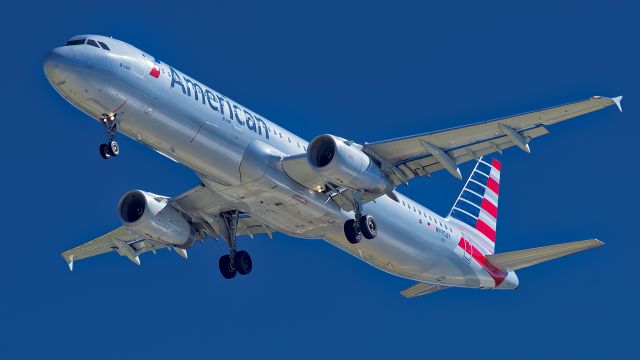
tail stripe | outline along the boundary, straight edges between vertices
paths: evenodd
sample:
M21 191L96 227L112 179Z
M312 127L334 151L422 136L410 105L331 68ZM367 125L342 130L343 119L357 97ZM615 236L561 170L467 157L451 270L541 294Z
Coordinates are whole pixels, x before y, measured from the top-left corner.
M496 236L496 230L492 228L481 220L479 218L476 225L476 230L477 230L493 242L495 242Z
M487 225L493 229L496 229L496 222L498 221L487 212L483 210L479 213L478 219L482 221Z
M499 195L499 183L494 180L493 178L489 177L487 184L487 187L497 195Z
M497 208L498 204L498 195L492 191L486 191L484 197L484 199L486 199L496 206Z
M450 217L470 227L474 230L469 236L469 241L475 241L479 244L487 243L489 248L491 254L495 246L498 209L498 203L500 188L500 173L501 165L499 161L494 159L488 162L481 157L475 166L451 212Z
M475 247L467 240L463 238L461 238L458 244L460 248L471 256L493 279L496 287L500 285L503 282L507 275L506 273L495 266Z
M482 209L482 207L473 202L461 197L460 200L464 201L465 203L469 204L474 207L478 209Z
M481 208L488 212L490 214L497 220L498 207L491 202L487 199L483 198L481 206Z

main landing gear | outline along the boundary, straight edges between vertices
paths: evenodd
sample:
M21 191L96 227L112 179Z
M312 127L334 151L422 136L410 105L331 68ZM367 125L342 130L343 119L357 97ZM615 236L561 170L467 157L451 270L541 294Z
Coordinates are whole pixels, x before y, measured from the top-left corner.
M356 244L360 242L363 236L367 239L374 239L377 235L377 225L373 216L366 214L362 215L362 207L360 198L356 192L354 192L355 204L355 218L348 220L344 223L344 232L347 239L351 244Z
M219 268L221 273L224 278L229 279L234 278L237 272L241 275L246 275L250 273L252 269L252 261L250 256L245 250L237 251L236 238L239 215L238 209L221 213L221 217L222 217L228 230L230 253L221 257L219 260Z
M106 144L100 144L99 149L101 157L106 160L107 158L118 156L119 152L119 146L115 139L117 123L116 122L116 118L117 114L111 115L103 114L100 119L100 120L108 134L108 140Z

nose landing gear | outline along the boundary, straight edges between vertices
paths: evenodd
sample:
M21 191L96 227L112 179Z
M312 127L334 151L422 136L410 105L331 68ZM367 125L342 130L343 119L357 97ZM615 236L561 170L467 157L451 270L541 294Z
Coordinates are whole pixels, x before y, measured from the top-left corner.
M107 158L118 156L119 152L119 147L118 143L114 140L116 135L116 129L117 125L116 118L117 114L111 115L103 114L100 119L100 120L108 134L108 140L106 144L100 144L99 149L101 157L106 160Z

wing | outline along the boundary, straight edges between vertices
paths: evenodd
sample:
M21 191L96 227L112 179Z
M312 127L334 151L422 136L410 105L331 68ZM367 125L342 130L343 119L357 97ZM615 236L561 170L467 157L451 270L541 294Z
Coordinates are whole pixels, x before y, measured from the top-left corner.
M182 257L187 258L186 250L168 245L155 240L145 238L125 227L119 227L95 239L67 251L61 254L72 270L75 261L110 252L114 252L126 257L134 263L140 265L139 255L151 251L155 253L158 249L174 250ZM203 239L208 235L213 238L217 238L221 233L219 223L219 215L221 211L230 209L228 205L219 195L202 185L198 186L170 200L169 204L181 212L186 219L190 221L200 235L199 239ZM246 214L242 214L238 222L237 235L247 235L251 236L261 233L267 233L270 237L273 231L267 226Z
M151 251L155 252L157 249L166 248L167 246L159 243L147 240L143 238L123 227L120 227L97 238L79 246L64 252L61 254L69 266L70 270L73 270L73 265L75 261L110 252L116 252L120 255L126 257L137 265L140 265L139 255L146 252Z
M461 177L456 165L491 153L499 152L514 145L529 152L528 144L530 140L549 133L546 127L554 124L616 104L621 111L621 97L611 98L595 96L585 100L546 109L450 129L390 140L365 144L363 151L389 165L392 171L386 173L397 183L404 183L415 176L425 176L442 169L445 169L457 177Z
M548 133L547 126L560 122L616 104L621 111L621 96L613 98L595 96L585 100L546 109L450 129L379 142L367 143L362 147L362 151L375 160L393 185L407 184L410 179L419 176L427 176L444 168L457 178L461 178L458 164L515 146L529 152L529 142L533 139ZM345 189L331 183L308 164L305 153L285 157L280 161L285 173L295 181L311 190L326 192L344 211L352 211L355 207L355 195L359 196L362 204L370 201L383 194L373 194L361 189ZM397 201L393 192L388 192L388 196Z

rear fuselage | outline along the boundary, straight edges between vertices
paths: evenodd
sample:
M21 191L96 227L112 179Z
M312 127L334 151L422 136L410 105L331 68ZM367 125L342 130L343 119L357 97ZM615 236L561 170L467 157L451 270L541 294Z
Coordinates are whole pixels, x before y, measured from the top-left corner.
M88 45L66 46L54 49L45 59L45 72L53 87L71 103L96 120L104 114L117 114L118 131L152 148L167 157L188 167L197 173L204 184L222 197L230 209L237 209L248 213L274 229L300 238L322 238L361 259L389 273L419 281L464 287L501 288L515 288L519 283L514 273L492 273L477 259L467 256L460 242L467 230L443 218L401 194L397 203L385 195L364 206L364 212L374 215L378 224L378 237L353 245L349 243L343 234L343 223L354 215L343 211L323 193L310 190L295 182L284 173L279 161L281 157L305 152L308 142L164 63L157 62L153 57L123 42L111 38L90 35L75 37L93 39L108 44L109 50Z

